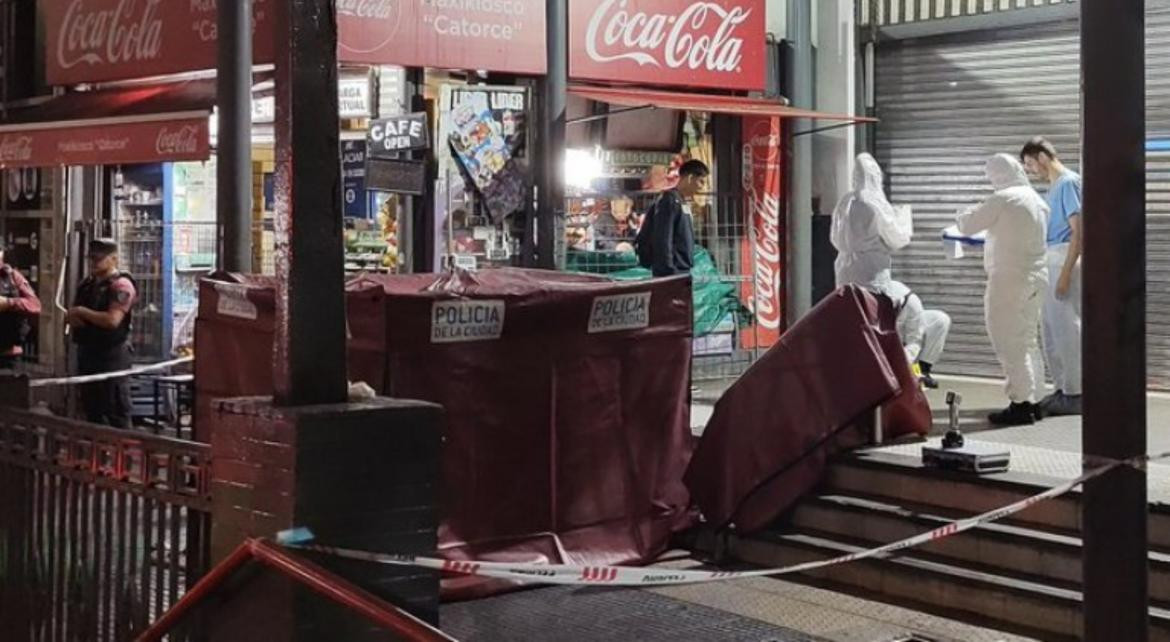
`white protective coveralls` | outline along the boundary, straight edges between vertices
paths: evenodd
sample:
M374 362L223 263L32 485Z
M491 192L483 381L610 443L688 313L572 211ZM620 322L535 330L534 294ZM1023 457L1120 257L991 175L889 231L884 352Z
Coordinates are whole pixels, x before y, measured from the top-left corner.
M852 284L871 289L879 287L891 279L892 253L910 244L913 233L912 215L908 207L896 208L887 199L883 189L883 175L878 163L871 155L863 153L857 157L853 175L853 190L843 197L832 214L831 241L838 252L835 267L837 287Z
M892 280L880 290L892 300L898 310L897 330L907 354L908 361L912 364L920 361L933 365L937 364L943 352L952 322L950 316L941 310L926 309L919 297L900 281Z
M1046 241L1049 206L1032 187L1021 164L1012 155L998 154L987 162L986 172L995 192L979 206L960 215L956 224L963 235L972 235L987 230L987 240L984 249L984 263L988 278L985 300L985 316L988 333L1007 380L1007 393L1012 403L1037 402L1042 395L1045 380L1044 363L1039 349L1038 326L1047 282Z

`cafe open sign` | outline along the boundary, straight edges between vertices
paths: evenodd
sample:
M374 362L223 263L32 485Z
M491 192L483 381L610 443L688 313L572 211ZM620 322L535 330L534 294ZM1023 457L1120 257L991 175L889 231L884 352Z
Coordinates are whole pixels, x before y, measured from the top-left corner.
M420 112L391 118L372 120L368 133L368 153L375 157L395 156L399 152L428 148L429 142L426 112Z

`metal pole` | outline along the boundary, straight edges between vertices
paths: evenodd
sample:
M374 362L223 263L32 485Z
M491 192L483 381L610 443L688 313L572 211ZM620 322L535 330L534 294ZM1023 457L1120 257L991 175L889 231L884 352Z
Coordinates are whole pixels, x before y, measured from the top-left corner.
M217 99L218 106L217 173L217 222L222 235L222 248L218 255L220 268L233 272L250 272L252 264L252 199L251 131L252 0L236 0L220 4L217 18L218 36Z
M1125 460L1147 453L1145 315L1146 300L1145 231L1145 0L1082 0L1081 9L1083 100L1084 239L1084 410L1083 449L1089 468L1098 465L1100 460ZM1085 640L1093 642L1115 641L1142 642L1148 639L1148 584L1147 483L1144 469L1124 464L1085 485L1083 504Z
M791 138L791 172L788 214L788 324L794 323L811 309L812 292L812 146L809 137ZM814 108L814 96L812 83L811 0L793 0L788 3L788 38L793 46L791 63L789 69L791 100L794 107ZM788 125L793 130L810 129L806 119Z
M565 202L562 175L565 150L565 132L568 77L567 58L567 0L546 0L547 46L547 73L544 80L543 115L540 132L542 150L538 157L540 165L538 182L537 243L537 266L551 270L556 267L556 220L563 213Z
M269 4L274 11L276 35L275 122L276 146L275 212L277 302L274 353L274 388L277 402L284 405L306 405L344 402L347 398L345 314L338 100L337 27L334 0L283 0Z

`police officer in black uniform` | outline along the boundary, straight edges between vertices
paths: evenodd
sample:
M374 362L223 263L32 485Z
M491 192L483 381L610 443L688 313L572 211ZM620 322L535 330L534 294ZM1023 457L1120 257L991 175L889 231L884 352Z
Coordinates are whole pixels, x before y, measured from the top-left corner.
M133 277L118 270L118 245L111 239L97 239L90 242L88 252L90 274L80 285L66 319L78 351L78 370L81 375L99 374L124 370L131 366L131 358L129 340L132 323L132 309L137 294ZM88 421L123 428L131 428L129 391L124 377L81 385L82 404Z

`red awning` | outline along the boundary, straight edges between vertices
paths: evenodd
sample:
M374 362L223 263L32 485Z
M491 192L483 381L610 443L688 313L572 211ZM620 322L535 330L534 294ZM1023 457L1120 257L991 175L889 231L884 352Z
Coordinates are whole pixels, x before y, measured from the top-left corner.
M675 92L629 87L606 87L583 85L574 85L569 87L569 93L591 100L624 107L649 107L685 111L698 111L737 115L768 116L784 118L801 118L861 123L877 121L873 118L827 113L792 107L775 100L724 95Z
M210 157L209 120L215 101L215 80L195 80L183 82L64 94L35 105L11 109L0 121L0 167L30 167L126 164L177 161L205 160Z

